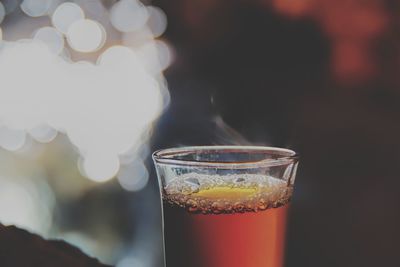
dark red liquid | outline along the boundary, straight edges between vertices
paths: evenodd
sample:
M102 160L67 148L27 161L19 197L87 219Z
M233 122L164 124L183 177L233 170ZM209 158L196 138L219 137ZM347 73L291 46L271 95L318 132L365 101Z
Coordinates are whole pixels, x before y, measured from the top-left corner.
M164 223L165 241L166 261L167 267L283 267L283 262L286 219L288 204L277 207L255 212L251 212L224 214L194 214L177 205L164 201Z

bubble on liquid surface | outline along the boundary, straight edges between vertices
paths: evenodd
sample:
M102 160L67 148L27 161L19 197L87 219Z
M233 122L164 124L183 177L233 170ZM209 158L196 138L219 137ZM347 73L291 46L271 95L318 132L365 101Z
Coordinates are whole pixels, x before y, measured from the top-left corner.
M258 209L260 210L264 210L268 208L268 203L265 199L261 198L260 197L258 204Z
M240 178L235 179L235 183L242 183L246 181L246 179L242 177L238 177Z
M190 188L191 192L198 192L200 188L200 183L198 179L194 177L190 177L185 179L184 178L184 183L186 183Z
M217 175L205 175L193 173L189 173L177 177L170 182L164 189L163 197L165 201L173 205L179 206L192 213L213 214L219 214L253 212L265 210L269 208L279 207L289 202L292 194L292 185L288 185L286 181L263 175L250 174L240 175L227 175L223 176Z

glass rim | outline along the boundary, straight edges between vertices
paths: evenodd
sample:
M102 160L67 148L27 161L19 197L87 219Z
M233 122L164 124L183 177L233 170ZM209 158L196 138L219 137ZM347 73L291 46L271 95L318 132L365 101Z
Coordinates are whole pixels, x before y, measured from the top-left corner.
M185 166L200 167L223 168L228 168L239 169L246 168L269 167L289 164L297 162L299 158L299 154L292 150L284 148L265 146L251 146L229 145L230 146L222 145L216 146L192 146L169 148L157 150L152 155L153 160L158 164L172 165ZM263 153L278 156L275 158L266 158L258 160L239 161L235 162L217 161L211 161L175 158L173 156L196 152L196 151L203 152L210 150L215 151L226 151L234 153L236 152ZM275 154L273 153L276 152L286 153L285 155Z

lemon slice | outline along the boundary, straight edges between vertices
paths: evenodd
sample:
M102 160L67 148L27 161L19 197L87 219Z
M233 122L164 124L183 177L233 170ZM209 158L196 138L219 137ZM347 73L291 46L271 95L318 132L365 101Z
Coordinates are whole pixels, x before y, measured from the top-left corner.
M208 199L231 199L229 200L241 199L246 198L256 193L257 189L255 188L241 188L221 187L215 187L208 189L199 191L199 192L192 194L194 196L203 198Z

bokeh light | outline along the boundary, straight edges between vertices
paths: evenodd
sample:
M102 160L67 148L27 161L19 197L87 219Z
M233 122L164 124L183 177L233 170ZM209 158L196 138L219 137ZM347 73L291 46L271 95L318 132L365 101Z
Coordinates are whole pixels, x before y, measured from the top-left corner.
M278 12L294 18L304 17L308 17L315 21L323 30L332 42L332 57L331 72L335 80L342 84L352 85L361 84L376 78L379 73L379 64L374 57L372 52L375 47L371 43L382 37L388 29L390 13L384 1L370 1L366 2L358 0L354 1L326 1L304 0L295 1L285 0L265 1L264 3L272 6Z
M104 198L109 193L106 189L112 187L122 196L128 191L137 192L145 188L149 180L149 172L144 162L150 155L149 144L154 122L169 103L169 93L162 72L172 60L171 49L163 40L154 40L166 30L166 17L161 9L134 0L112 1L91 1L77 0L69 3L63 0L25 1L6 0L0 2L0 21L9 16L0 29L0 41L4 30L4 39L0 47L0 71L2 75L0 90L0 153L2 165L0 177L0 223L14 224L47 237L63 238L104 262L117 263L122 254L126 256L127 239L122 240L117 228L103 222L102 236L97 234L95 242L92 235L99 229L88 230L73 224L84 219L68 221L58 216L67 205L75 213L75 204L83 199L87 202L79 207L85 208L90 201L98 202L96 190L105 190ZM160 240L156 238L149 241L145 237L135 238L135 250L140 252L130 255L139 266L153 266L153 258L147 250L140 250L144 241L150 247ZM102 219L113 214L113 201L106 201L101 212ZM114 250L109 249L110 244L118 246ZM98 226L102 223L98 221L89 224ZM137 229L145 227L138 222ZM90 219L97 217L91 213ZM52 214L56 206L57 212Z
M47 143L52 141L57 135L57 131L48 125L42 124L43 125L39 125L33 128L28 131L31 137L35 139L37 141L43 143Z
M71 64L48 50L44 43L33 40L7 44L0 50L0 70L4 75L3 83L8 86L1 87L4 97L0 99L0 119L8 126L21 131L28 130L33 138L41 142L46 142L54 137L54 133L51 129L55 129L66 133L71 141L79 150L85 159L83 164L86 175L96 181L104 181L109 179L117 173L119 167L118 156L136 145L141 140L141 136L160 113L165 105L164 85L156 79L148 72L137 54L129 48L121 46L113 46L102 53L97 64L82 62ZM9 129L5 127L4 138L8 140L5 146L12 150L17 149L23 145L23 138L18 135L13 135L16 140L7 136ZM16 79L16 73L25 79ZM51 128L41 129L42 125L47 125Z
M158 37L162 35L166 29L167 25L167 19L166 15L160 8L153 6L148 6L147 9L149 14L149 18L148 19L147 24L154 37Z
M0 220L4 225L13 224L46 236L51 228L52 222L52 210L54 206L54 198L49 188L40 183L34 183L29 179L0 177Z
M104 21L109 19L108 16L109 16L108 11L103 4L102 1L94 0L96 1L80 0L76 0L75 3L79 4L80 7L85 10L85 13L89 18L97 20L104 22Z
M3 21L6 14L5 8L4 7L2 3L0 1L0 23Z
M26 135L25 131L17 129L13 129L5 127L6 126L1 126L0 129L0 145L1 147L10 151L15 151L23 147L24 144L26 139Z
M79 20L81 20L85 18L84 12L80 6L74 3L69 2L65 2L58 6L54 12L52 16L52 24L61 32L65 34L66 34L71 24Z
M49 48L52 52L56 54L60 54L63 51L64 47L64 38L62 34L56 29L55 28L46 26L47 27L40 28L39 31L38 29L34 35L34 39L40 40L44 42Z
M297 17L307 14L313 8L315 0L300 0L296 1L286 0L272 0L272 4L276 10L290 16Z
M128 256L122 259L117 263L116 267L133 267L131 266L140 267L144 267L149 266L144 263L143 262L143 261L136 257L132 256Z
M35 0L23 0L23 1L20 6L21 10L28 15L32 17L37 17L42 16L46 14L51 4L52 0L39 0L41 1Z
M99 182L103 182L107 181L112 178L116 175L119 169L119 160L117 156L100 150L96 153L92 152L89 154L84 156L83 167L85 172L84 174L88 177L94 181Z
M123 33L122 38L122 44L125 46L130 47L134 49L139 49L140 47L148 42L153 42L154 38L153 34L148 27L145 27L135 32Z
M120 184L125 190L130 191L139 191L145 187L148 182L149 178L149 174L147 169L145 165L140 160L136 160L136 161L126 166L121 167L121 168L117 176L118 180Z
M101 24L92 20L86 19L84 20L79 20L72 23L68 29L67 36L67 40L70 46L75 50L81 52L93 52L99 49L103 46L106 39L106 33L104 29Z
M51 18L51 16L58 7L59 6L65 1L63 0L51 0L51 2L47 11L47 16L48 14Z
M143 27L147 21L148 17L148 12L146 8L140 1L136 0L122 0L115 3L112 8L110 12L110 19L113 26L118 30L122 32L130 32L135 31Z
M143 64L149 72L154 73L160 73L170 65L173 60L173 54L170 47L163 41L159 40L147 42L138 48L138 55Z
M50 112L48 102L59 82L62 77L58 67L62 60L57 56L53 54L43 42L35 40L23 40L18 42L4 42L0 50L0 70L3 74L2 81L0 104L0 118L5 124L11 128L24 130L33 128L39 124L45 122L47 117Z

